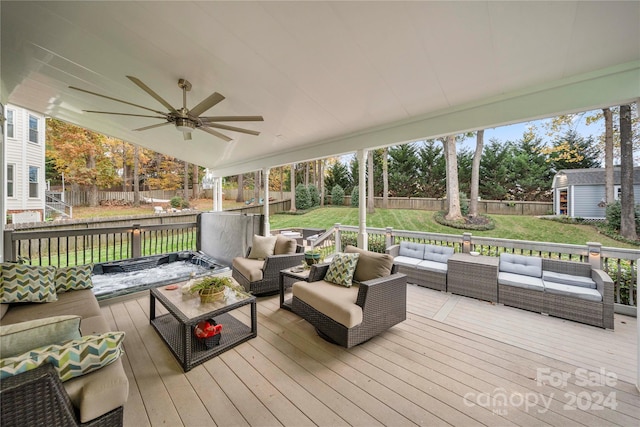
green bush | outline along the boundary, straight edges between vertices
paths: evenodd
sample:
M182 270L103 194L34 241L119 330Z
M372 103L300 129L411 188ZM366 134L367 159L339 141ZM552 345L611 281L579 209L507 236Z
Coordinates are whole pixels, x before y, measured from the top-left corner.
M301 210L306 210L312 207L311 195L308 188L303 184L298 184L295 189L296 193L295 192L296 202L296 209Z
M351 195L351 206L354 207L359 207L359 189L356 185L352 190Z
M307 187L310 194L311 205L312 207L319 206L320 204L320 194L318 189L315 185L311 184Z
M616 202L608 204L606 207L606 214L605 212L608 228L612 231L619 232L621 224L621 205L620 201L616 201ZM635 216L636 232L640 232L640 210L637 204L635 207Z
M469 215L469 201L465 193L461 192L459 194L460 205L461 215L465 217Z
M188 208L189 204L188 200L184 200L181 196L175 196L170 199L170 206L176 209L184 208Z
M339 185L337 184L332 188L331 192L332 204L340 206L344 205L344 197L345 193L343 188Z

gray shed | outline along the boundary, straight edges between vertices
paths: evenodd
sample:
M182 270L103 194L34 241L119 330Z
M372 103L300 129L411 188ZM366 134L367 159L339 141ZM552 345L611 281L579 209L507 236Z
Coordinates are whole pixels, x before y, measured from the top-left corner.
M591 168L589 169L567 169L559 171L555 176L553 181L554 213L558 215L566 215L573 218L596 219L605 219L606 215L604 203L605 197L605 168ZM634 172L634 196L636 203L640 203L640 167L635 167ZM614 185L615 199L619 200L620 188L620 167L614 167Z

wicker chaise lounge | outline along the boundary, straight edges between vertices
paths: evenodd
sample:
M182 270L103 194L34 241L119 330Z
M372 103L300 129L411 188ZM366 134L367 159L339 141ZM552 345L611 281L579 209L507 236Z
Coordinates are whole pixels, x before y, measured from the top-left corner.
M349 348L368 340L406 319L406 286L407 280L404 274L397 273L392 258L388 255L364 251L347 245L346 253L360 252L360 256L354 279L367 279L358 282L349 288L331 283L324 280L330 265L326 263L312 266L308 282L296 282L293 286L292 311L302 317L314 326L319 335L341 346Z

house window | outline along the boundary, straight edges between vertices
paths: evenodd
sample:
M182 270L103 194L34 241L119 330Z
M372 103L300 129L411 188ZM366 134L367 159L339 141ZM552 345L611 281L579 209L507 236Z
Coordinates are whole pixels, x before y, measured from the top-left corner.
M7 124L7 137L10 138L14 138L14 111L12 110L7 110L6 122Z
M34 143L38 143L38 129L39 121L37 117L30 115L29 116L29 141Z
M39 168L34 166L29 166L29 198L35 198L39 197L38 184Z
M7 197L14 197L14 193L15 171L15 166L12 164L8 164L7 167L7 184L6 191Z

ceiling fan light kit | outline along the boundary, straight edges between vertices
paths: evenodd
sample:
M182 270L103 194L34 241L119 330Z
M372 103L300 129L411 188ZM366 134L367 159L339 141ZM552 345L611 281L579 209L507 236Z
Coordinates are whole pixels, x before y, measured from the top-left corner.
M183 134L184 140L190 140L192 131L201 130L226 141L232 141L229 137L211 128L215 128L253 135L260 135L257 131L220 124L216 122L251 121L263 121L263 116L225 116L201 117L199 116L226 98L222 95L215 92L203 100L189 111L187 107L187 92L191 90L192 84L185 79L178 79L178 86L183 92L183 104L181 108L176 109L139 79L132 76L126 77L165 107L168 111L167 113L119 99L71 86L69 88L100 97L150 111L160 115L147 115L88 110L84 112L104 114L162 119L166 122L134 129L134 131L143 131L170 124L174 124L176 129Z

